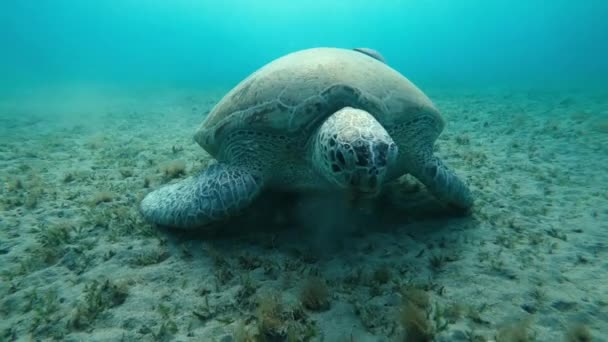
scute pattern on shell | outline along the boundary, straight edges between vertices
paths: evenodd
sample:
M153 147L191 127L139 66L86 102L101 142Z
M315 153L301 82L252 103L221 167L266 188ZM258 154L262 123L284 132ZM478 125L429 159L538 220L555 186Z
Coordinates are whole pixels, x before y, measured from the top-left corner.
M225 137L237 130L244 129L291 136L302 135L310 135L313 128L334 112L346 106L358 108L368 111L386 128L414 119L420 112L431 113L435 120L438 133L443 129L443 122L437 111L429 99L406 78L386 64L355 51L335 48L316 48L291 53L268 64L252 74L227 94L214 108L201 125L195 135L195 140L212 155L216 155Z

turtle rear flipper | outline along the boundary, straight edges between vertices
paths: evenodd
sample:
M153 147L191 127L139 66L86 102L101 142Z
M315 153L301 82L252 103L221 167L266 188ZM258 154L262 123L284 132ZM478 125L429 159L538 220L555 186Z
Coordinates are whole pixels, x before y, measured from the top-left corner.
M248 168L218 163L211 166L197 174L174 184L163 187L148 194L141 202L140 209L145 219L159 225L180 228L194 228L206 225L233 215L249 205L258 194L262 186L262 178Z

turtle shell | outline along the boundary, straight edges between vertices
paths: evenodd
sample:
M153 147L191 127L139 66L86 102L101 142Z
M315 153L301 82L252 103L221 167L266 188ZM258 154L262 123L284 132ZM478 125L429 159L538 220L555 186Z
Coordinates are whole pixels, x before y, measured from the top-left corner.
M261 134L283 137L307 138L328 116L346 106L362 109L373 115L388 131L413 122L422 117L430 118L430 127L436 129L435 136L439 135L444 125L441 116L427 96L401 74L387 65L365 54L353 50L336 48L314 48L290 53L267 64L249 76L224 96L211 111L195 133L195 140L213 156L217 154L226 138L238 134L244 137Z

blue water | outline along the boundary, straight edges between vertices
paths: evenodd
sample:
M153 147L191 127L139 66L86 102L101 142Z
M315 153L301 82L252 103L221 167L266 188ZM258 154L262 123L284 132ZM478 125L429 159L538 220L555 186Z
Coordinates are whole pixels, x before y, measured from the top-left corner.
M113 341L240 341L277 320L275 331L261 332L256 341L293 333L300 338L317 334L311 341L395 341L404 336L413 341L422 328L442 341L524 341L608 341L608 0L102 0L0 0L0 340ZM425 197L422 185L405 176L379 200L364 204L342 196L302 200L269 192L261 195L233 225L218 221L218 236L212 231L173 232L144 222L139 203L150 192L198 173L211 159L192 138L201 121L226 92L259 67L287 53L316 46L371 47L430 96L447 121L434 150L471 189L476 200L469 216L451 216ZM318 277L323 280L319 297L331 303L307 308L304 290ZM411 133L424 127L417 118L402 125ZM200 205L217 194L200 185ZM256 137L246 148L272 150ZM280 159L267 164L293 167ZM277 294L279 309L266 294ZM311 151L302 149L301 158L311 158Z
M379 50L391 65L415 81L440 84L509 84L602 83L608 74L608 2L600 0L574 1L503 0L491 1L453 1L441 0L413 1L309 0L305 1L187 0L164 1L108 0L93 1L63 0L24 0L0 2L0 71L2 86L6 88L70 81L103 82L117 84L183 84L204 86L211 84L232 85L263 64L290 51L316 46L369 47Z

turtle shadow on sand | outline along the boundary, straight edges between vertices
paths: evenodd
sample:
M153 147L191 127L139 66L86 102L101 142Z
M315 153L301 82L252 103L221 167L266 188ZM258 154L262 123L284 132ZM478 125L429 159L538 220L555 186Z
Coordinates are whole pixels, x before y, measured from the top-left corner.
M450 220L461 218L469 221L474 218L445 206L420 185L409 180L403 183L392 185L390 190L380 197L369 200L353 201L338 193L332 195L325 193L316 194L265 190L252 205L233 217L206 225L204 229L184 230L176 230L169 227L159 227L167 234L179 240L226 241L260 235L280 236L282 239L316 244L320 240L324 240L324 245L333 243L327 239L340 239L347 236L363 236L377 232L388 232L405 225L412 225L412 234L417 234L415 223L433 221L434 225L425 225L425 233L445 229Z

